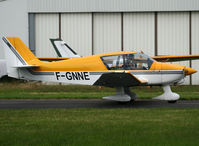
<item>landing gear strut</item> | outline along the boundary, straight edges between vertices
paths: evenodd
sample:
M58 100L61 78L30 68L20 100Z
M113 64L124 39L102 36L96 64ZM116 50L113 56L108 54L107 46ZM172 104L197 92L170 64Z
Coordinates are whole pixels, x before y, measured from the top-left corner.
M174 103L180 98L179 94L175 93L171 91L170 85L164 85L163 87L162 85L164 93L161 95L153 98L153 99L164 100L168 101L170 103Z
M134 101L137 97L138 96L134 93L130 91L129 87L117 87L116 89L116 93L115 95L103 97L103 99L116 101L123 102L127 102Z

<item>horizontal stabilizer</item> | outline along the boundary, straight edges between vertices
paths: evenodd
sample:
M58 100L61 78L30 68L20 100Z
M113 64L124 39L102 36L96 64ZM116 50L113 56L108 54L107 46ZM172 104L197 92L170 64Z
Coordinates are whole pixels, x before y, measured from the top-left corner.
M40 67L37 65L23 65L19 66L12 66L15 68L31 68Z

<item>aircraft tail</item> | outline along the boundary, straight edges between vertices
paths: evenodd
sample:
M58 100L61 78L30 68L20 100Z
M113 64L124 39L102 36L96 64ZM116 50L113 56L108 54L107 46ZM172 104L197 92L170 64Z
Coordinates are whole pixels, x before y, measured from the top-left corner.
M24 68L37 67L36 62L40 61L36 58L36 57L22 41L20 38L16 37L4 37L2 38L3 42L3 45L4 49L5 57L7 64L7 68L8 76L16 78L20 78L19 75L19 70L20 68Z
M50 39L51 42L59 58L60 57L81 57L69 46L61 39Z

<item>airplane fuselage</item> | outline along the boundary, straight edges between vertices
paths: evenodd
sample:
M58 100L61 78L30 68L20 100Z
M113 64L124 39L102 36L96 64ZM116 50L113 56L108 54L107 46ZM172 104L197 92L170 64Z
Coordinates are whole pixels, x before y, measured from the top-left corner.
M182 70L167 70L163 71L159 70L155 71L129 71L131 70L125 71L44 71L46 72L39 71L35 71L28 69L24 69L19 71L20 79L31 80L45 81L52 82L56 82L72 84L92 85L95 85L96 81L104 74L109 73L123 73L128 72L132 74L137 78L141 80L145 80L147 81L146 85L156 85L173 84L177 83L183 79L184 79L184 71Z
M169 64L157 62L153 60L150 62L150 66L146 66L146 64L142 64L143 62L137 64L135 68L124 67L125 63L120 59L114 60L110 63L111 59L106 57L122 56L123 55L133 54L136 52L117 52L113 53L103 54L85 57L75 58L61 61L51 62L44 62L37 60L38 64L40 64L40 67L32 69L28 69L26 68L18 70L18 74L20 79L33 80L43 81L56 82L72 84L92 85L96 85L96 83L100 78L103 74L114 73L130 73L139 80L147 81L145 85L158 85L173 84L177 83L182 80L185 76L185 67L188 71L189 68L181 65ZM138 64L143 66L138 68ZM119 67L119 63L123 67ZM114 79L110 78L110 80L118 80ZM106 85L102 83L103 86L107 86ZM106 59L107 62L103 61ZM102 85L98 83L97 85ZM131 85L126 85L127 87ZM114 66L118 66L117 68ZM117 84L114 86L118 86ZM122 85L120 86L126 86ZM116 82L118 81L113 81Z

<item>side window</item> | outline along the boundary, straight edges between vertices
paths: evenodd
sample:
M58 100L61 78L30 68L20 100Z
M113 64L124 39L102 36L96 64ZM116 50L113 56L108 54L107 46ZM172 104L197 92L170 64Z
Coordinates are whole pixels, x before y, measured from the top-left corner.
M123 70L124 68L124 56L122 55L114 55L110 56L106 56L102 57L101 58L106 67L110 70Z
M154 61L154 60L149 57L146 55L142 53L133 53L133 54L115 55L101 57L101 58L103 62L107 68L107 69L112 70L148 70L151 66Z
M134 60L134 54L128 54L126 55L125 56L125 69L128 70L136 70L137 68L137 64Z
M149 69L149 65L148 61L149 63L147 56L143 55L145 54L138 53L134 53L136 54L129 54L125 55L125 69L128 70L147 70Z
M147 58L142 54L141 53L137 53L136 55L135 53L135 59L134 57L135 61L136 63L137 61L137 69L140 70L147 70L148 68Z

